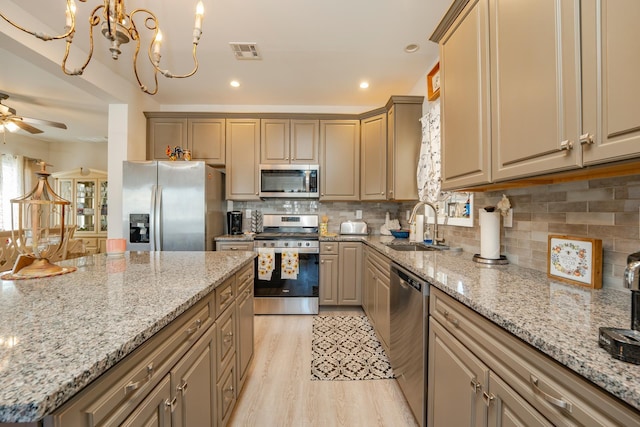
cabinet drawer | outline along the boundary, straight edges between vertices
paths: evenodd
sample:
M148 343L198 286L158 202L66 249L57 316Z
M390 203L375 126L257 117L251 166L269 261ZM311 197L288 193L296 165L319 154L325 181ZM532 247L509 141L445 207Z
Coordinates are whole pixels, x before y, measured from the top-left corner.
M338 242L320 242L320 253L323 254L338 254Z
M391 263L390 259L376 251L376 250L371 248L367 248L367 257L371 264L379 270L383 274L388 278L390 278L390 267Z
M216 360L218 379L219 381L223 373L224 368L227 364L232 362L235 356L235 333L236 311L234 306L232 306L217 319Z
M216 315L218 315L225 311L227 307L233 304L237 291L236 281L236 277L232 276L226 280L223 284L219 285L215 290Z
M242 294L246 289L248 287L252 287L254 280L254 262L250 262L237 273L236 274L236 281L238 285L238 295Z
M121 423L164 376L169 372L171 368L187 351L204 332L213 325L212 309L213 305L213 294L211 294L151 338L133 353L120 362L105 375L92 383L87 389L56 412L53 417L56 425L113 425Z
M235 368L234 364L229 364L221 375L222 378L217 385L218 426L225 426L229 420L231 414L236 402Z
M432 286L431 290L430 315L436 319L511 387L555 425L640 425L640 415L615 398L539 351Z
M216 242L216 251L254 251L253 242L245 241L222 241Z

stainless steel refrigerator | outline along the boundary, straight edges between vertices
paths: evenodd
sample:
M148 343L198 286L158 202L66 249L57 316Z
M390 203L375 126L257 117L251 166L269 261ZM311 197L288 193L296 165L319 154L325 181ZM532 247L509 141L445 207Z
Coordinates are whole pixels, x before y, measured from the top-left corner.
M224 174L201 161L125 161L123 165L123 228L130 231L127 241L127 250L140 251L195 251L214 250L214 237L224 233L224 213L226 209L224 198Z

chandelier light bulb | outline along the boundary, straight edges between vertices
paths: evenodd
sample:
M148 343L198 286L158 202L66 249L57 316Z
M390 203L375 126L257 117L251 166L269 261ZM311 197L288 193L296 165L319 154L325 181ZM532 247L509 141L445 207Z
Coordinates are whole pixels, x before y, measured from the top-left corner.
M158 30L154 42L154 54L159 56L161 47L163 37L161 32L162 31ZM159 61L159 57L157 60Z
M196 11L195 26L196 29L201 30L202 26L202 20L204 12L204 7L202 1L199 1L196 7Z

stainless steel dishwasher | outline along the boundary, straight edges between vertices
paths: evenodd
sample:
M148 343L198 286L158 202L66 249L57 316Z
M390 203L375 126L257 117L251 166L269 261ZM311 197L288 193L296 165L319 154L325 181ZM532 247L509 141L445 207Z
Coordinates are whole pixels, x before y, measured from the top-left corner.
M416 419L421 427L426 425L426 366L428 331L428 316L429 284L424 280L419 278L396 264L391 264L390 296L390 361L397 381Z

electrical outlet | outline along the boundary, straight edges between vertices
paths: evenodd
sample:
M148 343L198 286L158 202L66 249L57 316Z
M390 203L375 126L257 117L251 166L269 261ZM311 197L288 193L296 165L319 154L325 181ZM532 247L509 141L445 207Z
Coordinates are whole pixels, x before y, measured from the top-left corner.
M513 227L513 209L509 209L507 212L507 213L503 218L503 223L504 227Z
M356 219L362 219L362 210L356 210L355 215Z

